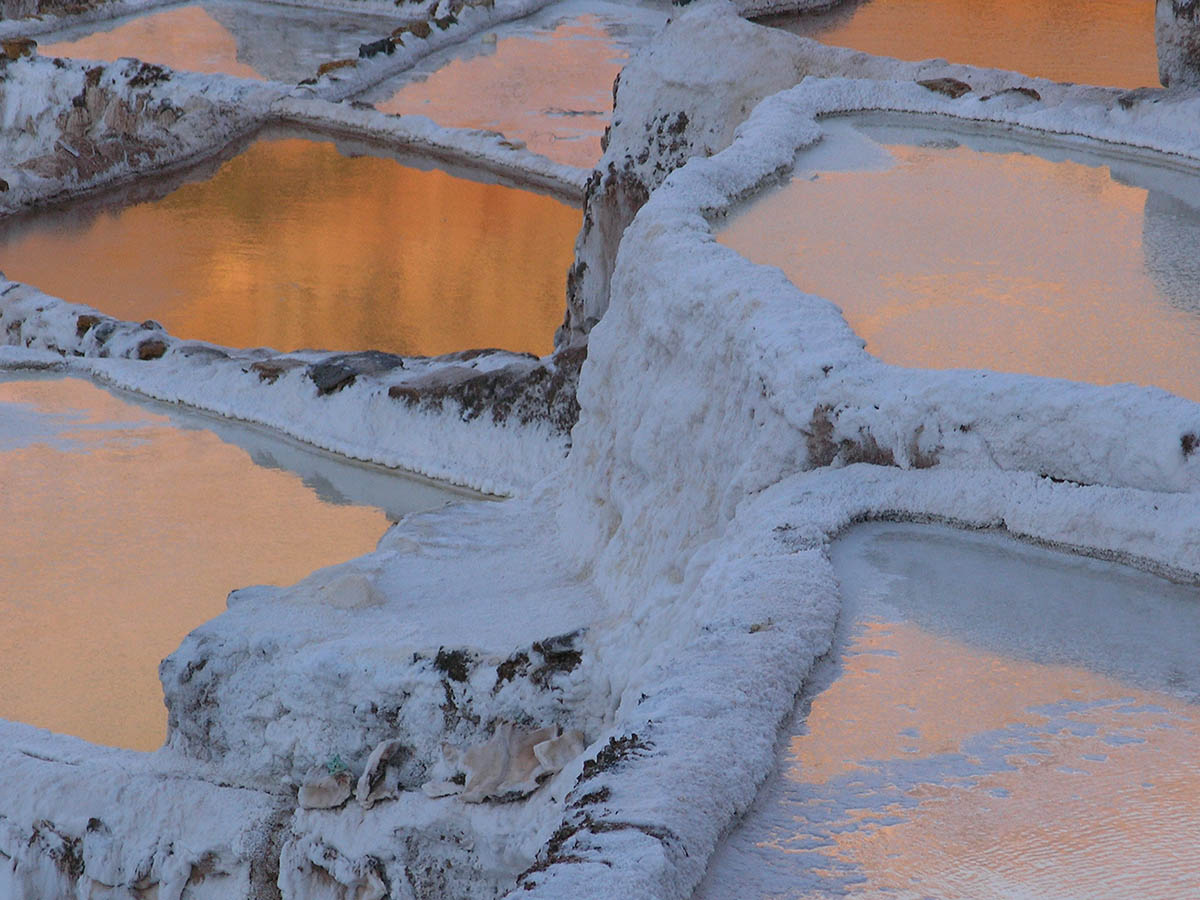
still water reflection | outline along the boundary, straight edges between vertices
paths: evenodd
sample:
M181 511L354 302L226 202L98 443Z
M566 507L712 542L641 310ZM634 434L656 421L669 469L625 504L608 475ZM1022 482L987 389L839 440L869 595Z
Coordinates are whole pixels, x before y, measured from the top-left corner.
M968 138L979 150L932 131L881 128L874 131L882 143L873 145L886 162L854 171L829 171L798 156L798 171L790 183L754 202L722 231L718 238L755 262L780 266L798 287L835 301L870 352L890 363L925 368L978 368L1061 377L1102 384L1126 382L1157 386L1200 401L1200 286L1195 249L1200 233L1200 176L1078 156L1084 162L1014 151L1015 146L981 136ZM818 147L824 161L837 155L836 147L870 139L843 122L830 122L830 146Z
M1154 30L1154 3L1143 0L994 0L850 0L841 6L826 13L769 17L761 21L832 45L913 61L933 58L1016 71L1060 81L1130 88L1159 85Z
M93 24L56 33L52 42L38 42L41 55L110 61L123 57L133 57L176 69L204 73L219 73L247 78L294 82L312 76L323 61L356 56L360 44L387 34L396 26L390 19L339 14L316 10L299 10L246 2L235 3L207 0L99 25Z
M549 351L564 308L565 281L581 213L554 198L496 184L478 183L437 170L424 171L375 156L344 157L333 143L289 137L260 139L205 181L186 184L158 199L37 214L0 223L0 271L49 293L127 320L157 319L174 335L236 347L367 349L429 355L469 348L492 347L543 354Z
M0 380L0 668L0 716L114 745L147 750L157 747L165 737L166 716L157 675L158 663L195 627L223 611L228 591L253 584L291 584L319 568L371 552L391 518L460 497L436 486L351 465L233 424L224 424L220 438L194 418L131 404L79 379Z
M1200 593L1118 566L1025 547L1003 538L926 527L875 525L857 529L835 544L833 558L845 601L834 652L814 672L780 752L779 767L745 820L716 854L698 899L765 897L1012 898L1175 898L1200 895L1200 846L1190 838L1200 826L1200 763L1193 752L1200 735L1200 666L1193 648L1200 637Z
M489 129L525 143L530 149L563 164L591 168L601 155L600 139L610 119L613 81L632 50L648 39L663 17L628 7L619 13L542 17L534 22L509 26L481 41L435 56L410 72L364 95L364 99L386 113L425 115L445 126Z

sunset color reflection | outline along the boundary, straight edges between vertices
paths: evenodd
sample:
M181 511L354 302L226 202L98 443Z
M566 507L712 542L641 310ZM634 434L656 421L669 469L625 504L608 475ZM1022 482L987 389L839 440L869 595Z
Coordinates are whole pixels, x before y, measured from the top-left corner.
M1154 30L1154 3L1144 0L1062 0L1048 3L1041 0L1000 0L984 3L959 0L852 0L844 6L822 14L775 16L762 21L833 45L906 60L945 59L954 62L1016 71L1057 81L1130 88L1159 86Z
M791 738L789 779L814 786L812 800L837 794L845 828L818 829L831 838L823 853L856 871L857 891L900 897L1117 897L1175 898L1200 894L1200 848L1180 846L1180 837L1200 831L1200 764L1193 751L1200 741L1200 707L1159 693L1139 690L1080 669L1035 664L986 652L901 622L868 620L844 655L842 676L814 701L804 732ZM780 835L780 851L811 835Z
M601 156L600 138L611 117L613 81L626 59L626 51L617 45L596 17L587 15L532 34L500 37L493 46L449 62L420 80L405 78L401 87L374 103L377 109L389 113L426 115L441 125L495 130L558 162L590 169Z
M469 348L490 347L548 353L565 306L565 279L580 221L580 211L545 195L408 167L386 158L341 155L331 142L288 138L258 140L206 181L186 184L159 200L85 214L66 212L40 214L0 225L0 267L7 276L126 320L156 319L174 335L236 347L268 346L277 349L383 350L407 354L436 354Z
M833 648L813 667L777 755L776 770L760 789L756 803L716 852L695 900L855 897L907 900L976 900L1134 897L1163 900L1200 896L1200 845L1189 838L1200 829L1200 703L1200 666L1194 648L1200 637L1200 588L1172 583L1131 568L1021 544L1003 535L970 533L942 527L878 523L855 527L832 544L831 555L843 602Z
M1195 235L1200 232L1200 212L1181 202L1159 202L1159 194L1112 180L1108 169L1017 153L983 153L960 146L888 145L897 165L885 171L820 172L799 178L754 202L721 231L719 239L753 261L779 266L800 289L835 301L871 353L893 364L930 368L978 368L1052 376L1103 384L1130 382L1158 387L1200 401L1200 282L1196 281Z
M292 472L256 466L245 451L204 430L182 430L164 416L124 402L85 381L65 379L0 381L0 622L0 716L114 745L149 751L165 737L166 713L157 676L158 663L195 627L223 611L228 592L250 584L292 584L316 569L371 552L389 523L381 509L327 503Z

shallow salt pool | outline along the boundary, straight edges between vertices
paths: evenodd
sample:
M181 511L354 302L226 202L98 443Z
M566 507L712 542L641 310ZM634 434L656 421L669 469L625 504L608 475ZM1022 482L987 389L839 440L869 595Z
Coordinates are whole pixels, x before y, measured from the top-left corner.
M246 78L294 82L313 76L320 63L342 58L357 58L359 45L387 35L398 23L390 19L258 3L207 0L203 2L155 10L136 16L57 32L38 42L40 55L106 61L128 56L186 71L226 74Z
M644 7L568 2L527 20L505 26L463 45L434 54L409 71L367 92L360 98L386 113L425 115L444 126L495 130L560 163L591 169L601 155L600 139L611 118L613 81L631 53L646 42L667 19L663 14Z
M582 213L559 200L537 193L405 165L352 144L270 134L191 182L161 181L57 209L0 221L0 271L46 292L128 321L157 320L173 335L235 347L267 346L276 349L378 350L427 356L487 346L539 354L549 353L564 307L565 282Z
M981 4L970 0L849 0L825 13L772 16L759 21L834 45L911 61L940 58L955 62L1016 71L1057 81L1130 88L1159 86L1154 29L1154 3L1145 0L1001 0Z
M762 788L751 811L715 855L696 900L781 897L946 898L1176 898L1200 896L1200 761L1195 754L1200 728L1200 588L1179 586L1129 568L1023 545L1006 537L927 526L875 524L855 528L833 545L833 562L845 602L833 650L814 670L780 747L777 770Z
M986 369L1061 377L1101 384L1128 382L1157 386L1200 401L1200 203L1200 175L1188 171L1047 146L993 134L954 134L924 128L920 118L880 118L824 121L827 139L797 157L797 170L787 185L767 191L721 225L718 239L755 262L779 266L800 289L834 301L873 354L890 363L914 367Z
M79 378L0 378L0 622L0 717L29 723L102 743L149 751L165 737L166 717L156 668L189 631L223 611L230 590L256 584L290 584L321 568L371 552L391 520L408 512L436 507L466 495L422 480L350 463L245 426L125 400Z

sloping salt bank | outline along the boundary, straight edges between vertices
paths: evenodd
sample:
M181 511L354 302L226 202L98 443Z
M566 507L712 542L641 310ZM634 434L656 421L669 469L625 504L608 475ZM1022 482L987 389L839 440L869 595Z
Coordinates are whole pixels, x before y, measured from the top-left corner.
M77 336L79 317L95 316L89 308L69 305L22 285L4 281L0 286L1 322L15 348L1 348L0 359L15 370L32 365L53 366L155 399L262 426L345 457L399 469L498 496L523 493L544 476L562 465L578 410L573 390L582 356L573 350L540 360L501 351L468 352L433 358L404 358L370 352L358 354L304 352L282 355L264 350L226 350L206 344L180 341L156 329L104 319Z
M222 0L205 0L145 12L130 18L74 27L39 37L39 53L45 56L114 61L122 57L132 57L178 70L295 83L313 74L321 63L358 54L358 47L390 32L409 18L397 10L388 18L256 2L229 3Z
M1131 98L1123 109L1116 92L1048 85L1006 73L858 58L741 22L725 4L705 4L683 13L622 83L604 173L591 180L596 193L621 180L641 189L591 212L612 256L589 256L605 284L579 331L595 322L579 389L581 411L566 464L520 500L409 517L392 530L374 555L318 573L289 590L237 592L229 611L193 634L163 667L164 686L172 718L171 752L235 784L295 783L336 753L359 775L376 740L401 739L409 752L385 773L401 791L392 802L296 812L281 829L284 896L495 896L516 884L512 897L688 898L711 854L773 766L776 734L815 658L830 647L840 600L827 552L830 539L856 521L881 517L937 519L968 527L990 527L1083 553L1126 559L1179 578L1200 579L1198 405L1151 389L1078 385L1020 376L900 370L871 359L830 302L798 292L778 271L754 266L714 240L710 221L789 168L797 148L819 137L818 116L849 109L888 108L1004 122L1121 143L1140 141L1196 161L1195 98ZM418 792L417 784L451 785L464 747L514 748L512 727L578 729L589 746L523 802L477 804ZM32 344L74 353L79 314L46 305L31 290L12 286ZM130 381L188 367L185 346L152 362L130 359L145 336L114 325L109 356L64 365L108 366ZM955 102L907 80L937 73L968 79L977 92ZM875 75L877 81L811 78L746 112L761 98L794 84L808 65ZM4 813L27 841L39 812L23 799ZM1012 93L984 102L982 94L1013 85L1037 87L1043 101ZM722 48L707 71L695 66L696 46ZM143 831L131 824L121 854L130 859ZM287 385L310 391L311 375L295 371ZM667 175L705 142L710 153ZM216 359L217 381L242 368ZM637 217L617 246L622 214Z
M514 176L574 200L587 174L530 152L490 132L439 127L423 117L395 117L325 102L362 91L381 79L400 72L434 50L466 39L479 31L538 10L546 0L503 0L487 9L466 8L440 17L443 25L409 37L406 45L336 64L312 84L295 88L220 75L185 73L126 59L109 65L39 58L35 52L0 65L0 215L55 200L62 200L154 172L176 168L217 154L234 139L275 121L320 126L334 133L382 141L394 148L425 153L433 159L462 163L504 176Z
M0 215L52 199L80 194L104 185L130 180L147 172L179 165L214 152L253 128L278 92L271 87L224 76L179 73L131 60L90 67L84 63L44 59L34 56L7 63L0 71L0 147Z
M107 0L94 5L80 4L83 8L70 12L43 12L33 15L13 17L0 20L0 38L30 37L84 24L107 21L125 16L136 15L162 7L170 5L174 0Z
M8 776L0 803L0 896L25 900L114 895L114 891L146 893L164 899L228 900L232 897L263 898L275 895L274 837L291 803L287 796L220 785L200 778L194 763L168 760L161 756L107 748L15 723L0 722L0 762Z

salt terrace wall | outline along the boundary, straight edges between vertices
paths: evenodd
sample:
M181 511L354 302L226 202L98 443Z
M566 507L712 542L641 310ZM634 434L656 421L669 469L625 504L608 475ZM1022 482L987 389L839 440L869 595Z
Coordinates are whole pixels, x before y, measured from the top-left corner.
M876 80L811 77L760 104L726 149L665 176L623 236L611 276L610 304L592 333L580 387L581 414L558 511L560 531L573 541L577 563L592 572L617 628L593 635L598 670L610 672L623 760L601 776L583 779L575 792L603 799L568 810L558 836L538 858L542 869L525 880L536 896L688 897L723 831L743 812L770 766L776 728L814 657L825 650L838 600L826 554L830 538L855 521L882 517L945 520L969 527L1001 527L1028 539L1139 564L1192 581L1200 571L1195 493L1200 481L1196 445L1200 406L1161 391L1127 386L1103 388L1024 376L903 370L872 359L832 304L796 290L777 270L752 265L714 240L711 228L734 204L790 168L796 150L820 139L820 116L878 108L933 115L948 129L988 122L1030 129L1030 139L1095 140L1159 149L1195 163L1200 159L1197 96L1134 96L937 63L891 64L822 51L798 41L794 57ZM715 5L683 16L654 49L660 58L694 53L698 34L710 48L753 42L750 28ZM610 136L607 161L650 167L652 160L634 141L617 149ZM646 79L638 85L672 98L680 82ZM720 126L689 113L687 127L697 134Z

